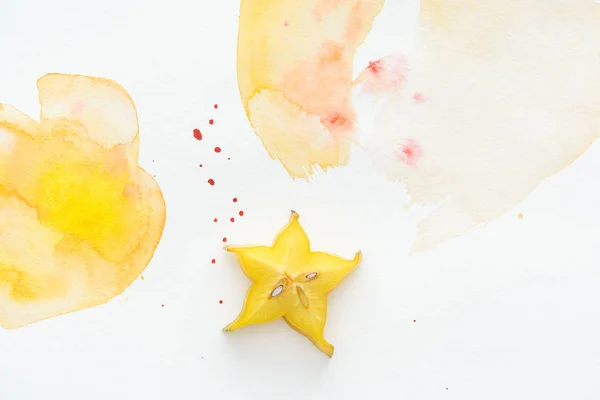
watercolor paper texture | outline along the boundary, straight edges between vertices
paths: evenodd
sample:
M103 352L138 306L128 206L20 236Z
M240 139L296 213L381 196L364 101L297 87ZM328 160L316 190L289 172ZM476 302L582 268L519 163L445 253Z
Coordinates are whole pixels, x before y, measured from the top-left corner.
M5 328L17 328L47 318L101 304L124 291L140 274L151 259L160 239L165 220L165 206L161 192L154 179L137 165L138 147L138 125L135 105L123 88L109 80L79 76L51 74L38 79L38 86L41 111L39 123L9 105L0 105L0 325Z
M243 0L241 7L238 44L238 82L242 100L249 120L271 157L278 159L293 177L307 178L317 167L324 168L347 164L355 126L355 112L351 100L354 55L358 47L362 44L371 28L373 20L382 9L384 0Z
M401 84L377 86L368 79L372 71L365 70L358 88L359 95L382 101L381 109L372 126L363 126L361 141L377 168L388 177L404 184L412 201L435 206L434 211L418 224L418 238L411 251L424 251L469 229L490 222L509 210L532 191L541 181L563 169L579 157L600 135L600 5L591 0L514 0L502 1L444 0L423 0L416 42L403 63L387 61L387 79Z

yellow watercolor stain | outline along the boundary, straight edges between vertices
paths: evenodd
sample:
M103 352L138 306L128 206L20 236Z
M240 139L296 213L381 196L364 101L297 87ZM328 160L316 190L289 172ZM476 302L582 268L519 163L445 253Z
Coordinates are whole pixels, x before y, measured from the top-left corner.
M240 16L237 55L238 84L243 104L250 122L271 157L280 161L292 177L308 178L315 168L327 168L346 164L354 134L355 113L351 100L351 91L353 83L353 63L356 50L364 41L385 0L242 0Z
M368 153L377 169L392 180L402 182L412 202L432 206L431 212L417 224L418 234L410 252L427 251L474 228L481 227L509 212L536 188L538 184L577 160L600 136L600 5L591 0L422 0L418 31L406 57L409 68L404 69L400 89L382 95L379 109L372 126L361 129L361 145Z
M151 259L161 237L165 221L165 203L160 189L153 178L137 165L138 147L138 130L137 113L130 97L122 87L110 80L74 75L50 74L38 79L41 115L39 124L10 105L0 105L0 325L10 330L48 318L102 304L121 293L139 276Z
M523 214L521 213L518 214L518 219L523 219Z

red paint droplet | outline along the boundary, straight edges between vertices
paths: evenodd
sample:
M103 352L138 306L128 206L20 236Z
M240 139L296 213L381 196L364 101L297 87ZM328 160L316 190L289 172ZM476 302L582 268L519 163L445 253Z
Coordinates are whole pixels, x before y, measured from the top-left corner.
M199 129L194 129L193 132L193 136L198 140L202 140L202 135Z
M212 186L214 186L215 182L212 178L208 180L208 183Z
M244 215L244 211L239 211L239 215L242 216Z
M152 160L153 164L155 161L156 160Z
M203 164L199 164L199 167L202 168L203 166Z
M219 304L223 304L223 300L219 300Z
M218 219L217 218L214 218L213 222L216 222L214 223L218 222Z
M227 160L230 160L230 157L228 157Z
M233 198L232 200L235 204L238 200L237 198Z
M212 119L210 119L209 122L210 125L213 125L214 124L214 120Z
M235 222L235 218L233 217L231 217L230 220L232 223Z
M413 95L413 100L416 102L422 102L426 101L426 97L421 93L419 92L415 92Z
M218 109L219 105L218 107L218 104L214 104L214 108L217 109Z
M227 242L227 238L225 237L223 237L222 241L225 242Z
M164 308L164 304L163 304L160 306Z
M448 388L445 389L448 390Z
M216 153L220 153L221 152L221 148L217 146L217 147L214 148L214 150Z
M412 321L415 323L418 321L414 320Z
M216 259L212 259L211 262L213 264L217 263L216 262Z

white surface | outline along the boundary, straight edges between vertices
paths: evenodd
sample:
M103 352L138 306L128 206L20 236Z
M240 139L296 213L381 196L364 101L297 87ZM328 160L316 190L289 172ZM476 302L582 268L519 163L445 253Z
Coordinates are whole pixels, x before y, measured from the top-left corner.
M288 399L367 399L377 395L397 399L600 399L600 270L600 188L600 146L597 142L579 161L543 184L519 206L484 229L475 230L431 252L411 257L407 255L422 210L402 208L407 200L401 185L388 183L374 171L364 155L354 150L350 166L317 176L311 184L291 181L278 163L271 161L248 125L238 97L235 69L238 1L106 1L102 2L7 0L0 7L0 102L10 103L33 116L39 115L35 79L51 71L113 78L127 89L137 105L141 129L140 164L157 177L168 205L167 226L155 257L144 274L125 294L100 307L45 321L16 331L0 331L0 399L270 399L280 395ZM286 222L290 208L297 210L315 248L350 257L358 247L365 253L362 265L331 295L326 337L337 348L331 361L282 322L247 328L225 336L220 329L238 314L249 283L233 258L221 252L223 235L232 243L269 243ZM400 22L389 15L405 11L399 0L391 0L357 61L359 65L386 52L379 39L386 36L389 50L408 42L385 34L398 29ZM206 139L199 143L191 137L195 126L202 130ZM227 220L241 208L247 213L232 224ZM414 16L414 4L405 15L408 24ZM215 144L224 148L220 156L212 151ZM213 188L205 183L211 176L218 182Z

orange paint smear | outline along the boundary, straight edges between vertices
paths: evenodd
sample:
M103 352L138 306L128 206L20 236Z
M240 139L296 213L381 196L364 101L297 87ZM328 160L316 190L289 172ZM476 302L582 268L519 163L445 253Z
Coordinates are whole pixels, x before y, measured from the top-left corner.
M39 123L9 105L0 105L0 326L9 329L18 328L44 319L102 304L121 293L139 277L151 259L162 235L166 214L163 196L155 180L138 165L138 125L135 107L127 92L115 82L104 79L70 75L50 74L38 79L41 116Z
M315 170L344 165L348 162L350 145L354 138L356 116L351 100L353 81L353 64L355 53L366 37L383 6L383 0L243 0L241 8L238 41L238 80L241 97L249 120L271 157L280 161L292 177L308 178Z

